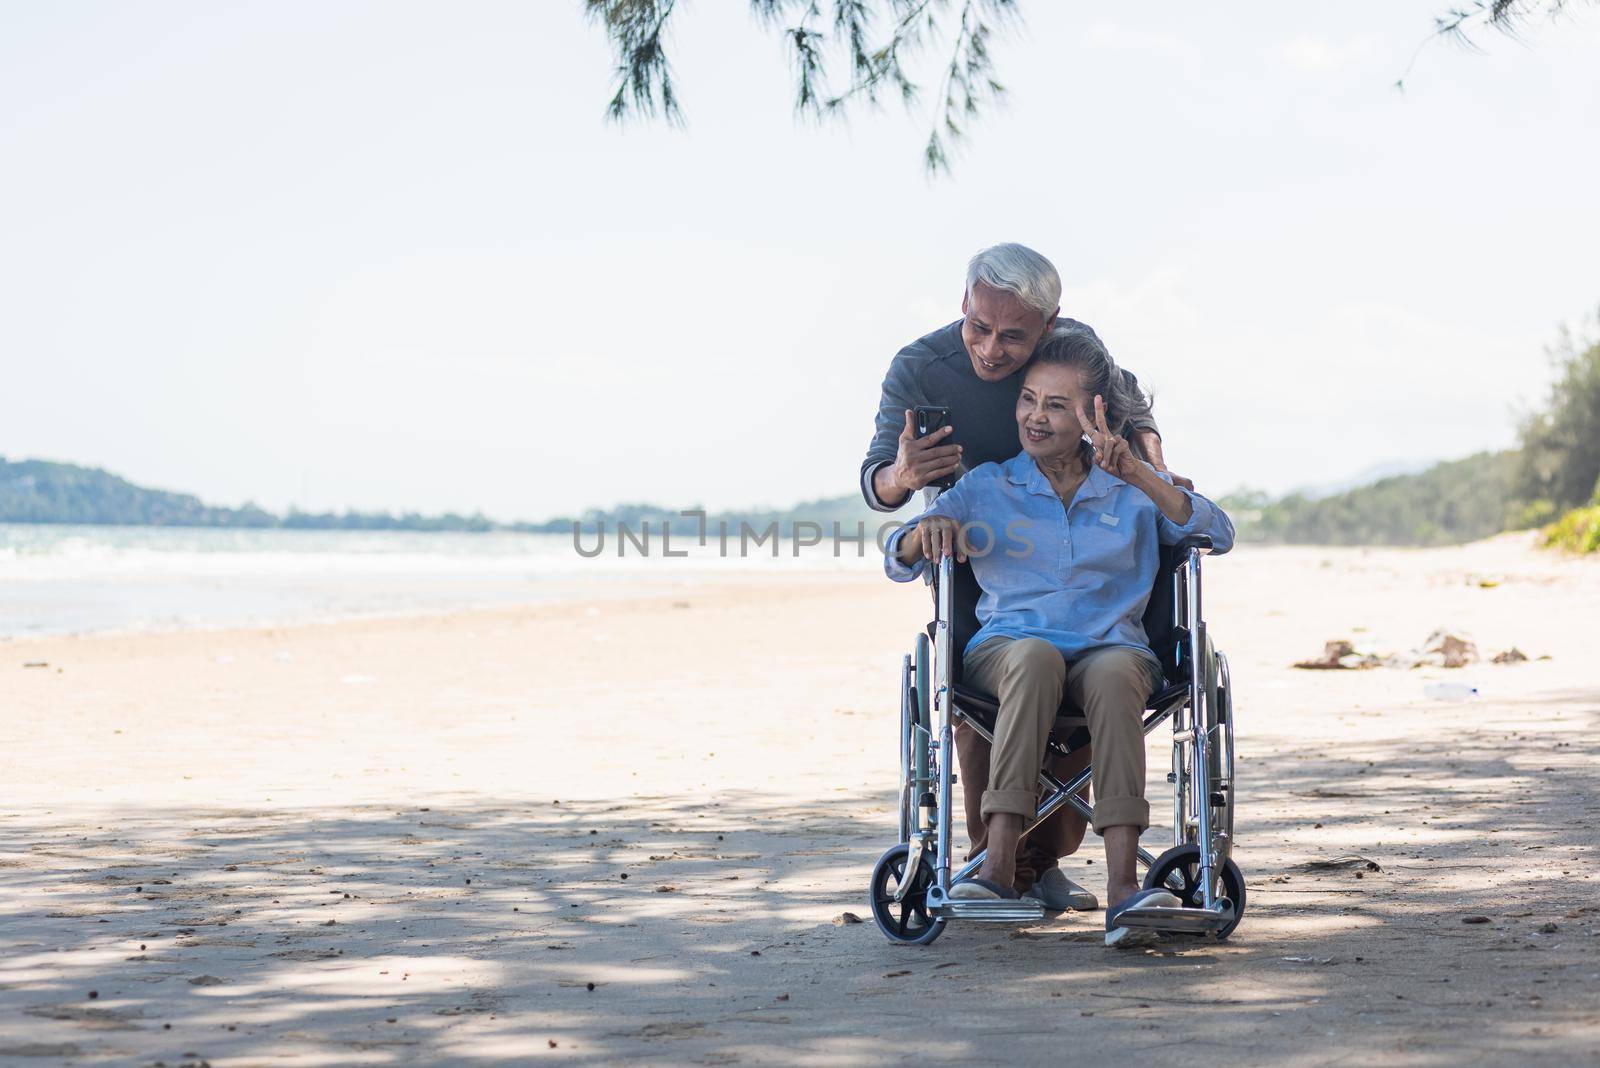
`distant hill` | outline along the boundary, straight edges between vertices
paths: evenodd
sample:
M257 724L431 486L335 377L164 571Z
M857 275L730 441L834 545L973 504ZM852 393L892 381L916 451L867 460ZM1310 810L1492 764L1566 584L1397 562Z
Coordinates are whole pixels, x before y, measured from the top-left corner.
M250 504L237 509L206 505L196 496L142 487L102 469L38 460L9 462L0 457L0 522L74 524L256 528L391 530L479 532L494 530L568 534L576 522L581 530L594 531L602 524L614 531L620 522L637 531L645 521L658 533L663 522L670 521L676 538L697 528L698 522L667 506L637 503L539 522L498 523L482 516L369 513L310 513L293 510L281 516ZM864 523L869 537L879 524L893 517L869 510L856 494L802 502L790 508L717 512L706 517L713 538L722 523L736 539L742 522L761 532L775 522L786 537L797 523L817 523L829 534L837 521L846 535L854 532L858 523Z
M109 524L176 526L262 527L279 525L278 518L252 505L237 509L208 507L195 496L140 487L102 469L36 460L12 463L0 458L0 521L18 523Z
M256 528L461 530L491 530L495 525L481 516L464 517L451 514L439 517L354 513L306 513L293 511L282 517L251 504L238 508L208 506L192 495L141 487L103 469L39 460L9 462L0 457L0 522L111 525Z
M1343 545L1426 546L1468 542L1503 531L1516 522L1513 477L1519 454L1510 450L1438 463L1420 472L1390 477L1330 496L1315 498L1296 493L1275 501L1260 493L1237 493L1219 501L1235 521L1241 542Z

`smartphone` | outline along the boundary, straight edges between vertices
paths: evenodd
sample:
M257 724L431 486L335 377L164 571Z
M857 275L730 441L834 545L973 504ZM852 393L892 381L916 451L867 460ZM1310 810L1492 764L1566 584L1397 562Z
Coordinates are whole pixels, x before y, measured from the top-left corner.
M913 411L915 434L916 438L923 438L950 424L950 408L942 406L916 406ZM958 477L958 473L951 473L929 484L943 490L948 489L953 486Z

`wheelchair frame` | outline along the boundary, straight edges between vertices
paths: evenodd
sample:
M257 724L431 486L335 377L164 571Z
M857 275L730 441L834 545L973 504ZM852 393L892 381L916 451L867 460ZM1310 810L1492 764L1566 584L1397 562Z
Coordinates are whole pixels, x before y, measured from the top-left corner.
M1173 847L1157 858L1141 847L1138 860L1146 869L1145 886L1165 885L1179 895L1184 907L1129 909L1121 919L1128 926L1225 938L1243 916L1244 881L1232 859L1234 789L1232 690L1226 657L1211 648L1202 612L1201 557L1210 550L1210 538L1192 535L1173 548L1181 555L1175 567L1164 564L1159 580L1173 582L1171 664L1163 664L1164 677L1181 676L1148 699L1143 722L1144 735L1172 718ZM1044 918L1043 905L1031 899L966 901L949 898L949 887L980 868L983 852L953 871L952 802L954 724L963 720L992 744L992 732L963 709L953 679L954 561L946 556L936 569L931 678L925 669L928 640L919 634L916 654L903 657L901 679L899 843L882 855L872 876L871 905L880 930L894 942L930 944L952 918L1007 923L1030 923ZM1065 782L1045 768L1039 772L1045 795L1033 820L1022 831L1023 838L1068 804L1089 820L1092 809L1078 794L1091 779L1092 764ZM1052 733L1049 751L1065 754L1069 747Z

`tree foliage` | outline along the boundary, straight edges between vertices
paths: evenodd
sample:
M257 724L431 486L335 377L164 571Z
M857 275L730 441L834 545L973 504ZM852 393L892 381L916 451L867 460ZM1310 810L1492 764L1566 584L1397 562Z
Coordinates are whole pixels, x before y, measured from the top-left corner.
M1442 39L1474 52L1483 51L1479 43L1479 30L1490 29L1513 38L1520 38L1524 29L1538 20L1554 21L1574 4L1591 3L1595 0L1472 0L1472 2L1449 7L1434 18L1434 30L1418 48L1405 72L1395 83L1395 87L1404 90L1406 79L1424 48L1429 44Z
M896 98L910 111L915 110L927 82L938 84L922 163L930 175L950 171L951 155L977 120L1005 96L990 49L996 31L1021 19L1019 0L747 0L757 23L782 38L795 78L795 111L803 120L844 119L854 107L878 108L885 98ZM605 32L616 56L615 88L606 110L612 121L657 117L680 128L686 122L668 55L667 37L680 0L583 0L587 16ZM1448 8L1436 17L1428 40L1444 38L1477 50L1475 32L1486 27L1513 36L1538 17L1554 19L1571 6L1596 0L1476 0Z
M1423 546L1464 543L1504 531L1514 508L1510 476L1516 460L1514 452L1485 453L1438 464L1418 474L1392 477L1333 496L1315 499L1296 494L1274 501L1259 493L1235 494L1219 502L1236 522L1240 541L1301 544Z
M1569 5L1570 0L1476 0L1470 3L1451 7L1435 18L1435 35L1448 38L1469 47L1476 47L1472 33L1476 28L1489 27L1514 36L1528 23L1541 16L1552 19L1560 15Z
M1515 474L1515 491L1520 498L1533 504L1549 502L1544 511L1552 514L1587 504L1600 504L1600 410L1600 330L1592 340L1582 341L1565 331L1552 353L1557 372L1545 407L1526 416L1520 428L1521 456Z
M843 118L855 107L875 108L891 98L914 110L927 83L936 83L931 127L922 157L929 173L949 171L951 153L973 123L1006 92L996 76L991 44L996 31L1017 18L1018 0L748 0L758 23L781 37L794 72L796 115L813 120ZM664 42L679 0L585 0L586 14L607 33L617 58L615 91L606 109L612 120L659 117L678 126L685 121ZM937 56L937 65L923 61Z

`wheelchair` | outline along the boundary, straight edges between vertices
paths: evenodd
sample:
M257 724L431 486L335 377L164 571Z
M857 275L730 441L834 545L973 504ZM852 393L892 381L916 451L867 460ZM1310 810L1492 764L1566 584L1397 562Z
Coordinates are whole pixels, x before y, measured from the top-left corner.
M1123 925L1224 940L1237 927L1245 908L1246 890L1242 874L1232 859L1234 788L1232 689L1226 657L1212 648L1202 614L1201 561L1212 542L1201 534L1162 548L1157 580L1143 617L1144 632L1162 664L1165 685L1148 699L1142 725L1145 735L1172 719L1173 846L1157 857L1139 848L1145 888L1164 886L1181 899L1181 907L1147 907L1123 912ZM930 945L953 919L1026 925L1044 919L1043 905L1031 899L965 901L949 897L950 886L978 870L983 853L958 868L953 863L954 726L963 720L992 744L998 699L961 684L961 651L979 627L974 610L980 590L970 568L946 556L933 574L935 616L901 666L899 841L879 858L870 881L870 907L877 926L892 943ZM1023 828L1024 839L1046 819L1069 804L1088 820L1092 809L1078 794L1091 779L1092 765L1063 782L1048 770L1040 770L1042 798L1035 818ZM1085 717L1064 698L1046 752L1063 755L1090 745Z

